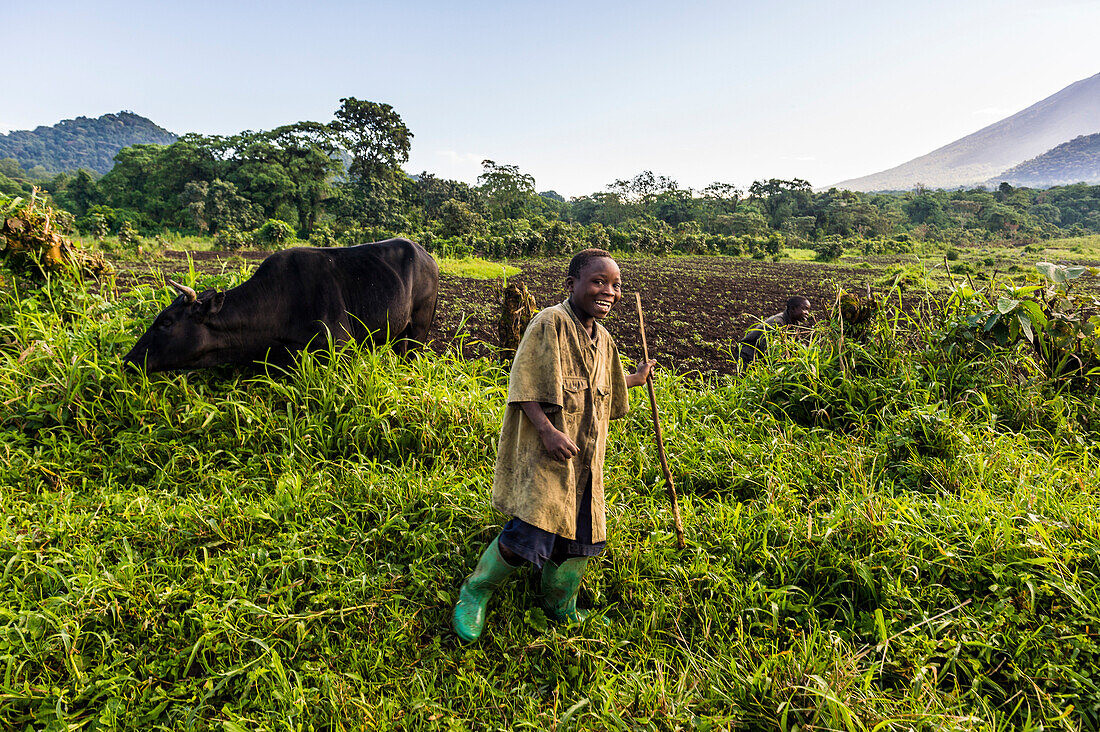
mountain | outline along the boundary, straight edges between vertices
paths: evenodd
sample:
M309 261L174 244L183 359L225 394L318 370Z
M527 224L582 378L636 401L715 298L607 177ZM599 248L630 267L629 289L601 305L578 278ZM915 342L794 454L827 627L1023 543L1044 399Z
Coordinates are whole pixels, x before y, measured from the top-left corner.
M41 165L49 175L84 168L103 174L111 169L114 157L119 150L130 145L144 143L170 144L177 139L176 135L160 127L148 119L129 111L123 111L116 114L107 114L94 119L83 117L62 121L50 127L40 126L33 130L14 131L0 136L0 158L14 158L25 170Z
M925 155L885 171L837 183L835 187L861 191L908 190L918 185L935 188L967 187L984 183L1007 169L1076 137L1100 132L1100 73L1073 84L1051 96L1013 115Z
M995 186L1004 181L1019 187L1042 188L1083 182L1093 184L1100 184L1100 133L1089 135L1083 135L1055 147L1041 155L1014 166L986 182L986 186Z

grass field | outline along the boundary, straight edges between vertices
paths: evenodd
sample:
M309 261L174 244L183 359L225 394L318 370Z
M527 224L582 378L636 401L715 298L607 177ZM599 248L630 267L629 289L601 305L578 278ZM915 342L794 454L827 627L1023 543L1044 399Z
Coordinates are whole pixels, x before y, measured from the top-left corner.
M537 604L537 574L525 570L493 600L484 638L462 647L448 627L458 584L505 519L489 507L489 485L508 372L494 360L464 355L469 334L445 334L437 348L410 359L352 348L338 358L304 358L288 373L212 371L146 377L121 370L119 358L171 295L148 276L123 287L23 286L6 275L0 293L0 567L0 727L15 729L618 729L667 730L778 729L893 730L1097 729L1100 724L1100 480L1097 447L1100 418L1095 385L1053 383L1020 351L949 356L936 348L934 310L886 307L864 339L840 339L822 302L814 331L800 339L776 339L773 365L738 375L679 371L667 362L657 379L658 402L690 547L676 550L644 394L635 389L630 416L613 424L607 464L611 542L586 579L581 602L612 622L567 628L549 623ZM623 262L648 295L669 271L704 312L703 294L682 285L689 276L707 280L705 261ZM885 262L866 268L796 263L786 286L883 277ZM229 267L200 260L181 272L200 286L230 286L247 275L251 258ZM659 330L665 308L654 295L654 338L705 336L706 328ZM629 312L620 306L617 338L629 355ZM450 273L453 293L490 291ZM533 284L555 278L549 265L524 272ZM736 338L732 312L722 338ZM713 319L685 314L685 325ZM456 293L447 307L467 308Z

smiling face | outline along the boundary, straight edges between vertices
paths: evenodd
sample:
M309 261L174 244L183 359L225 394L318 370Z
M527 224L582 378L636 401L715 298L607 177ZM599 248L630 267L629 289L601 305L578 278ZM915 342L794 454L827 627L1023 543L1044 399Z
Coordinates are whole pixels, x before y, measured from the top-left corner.
M801 323L807 316L810 310L810 302L807 300L802 300L789 309L790 318L792 323Z
M615 261L609 257L597 257L587 263L576 277L567 277L566 282L570 295L570 304L576 315L587 328L591 330L596 320L605 318L622 295L621 273Z

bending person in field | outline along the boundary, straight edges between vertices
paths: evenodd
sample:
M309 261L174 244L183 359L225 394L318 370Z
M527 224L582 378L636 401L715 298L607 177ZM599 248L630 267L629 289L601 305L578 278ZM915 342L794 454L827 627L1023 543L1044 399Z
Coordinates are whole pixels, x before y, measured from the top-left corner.
M576 609L578 591L589 559L601 553L606 542L603 466L609 421L626 415L628 408L627 388L644 384L656 361L641 363L635 373L626 376L613 338L600 323L622 296L620 268L607 251L589 248L572 257L566 280L568 299L537 314L526 328L513 362L493 481L493 506L512 518L485 550L472 574L463 581L453 615L453 626L462 641L477 640L484 627L487 603L495 589L525 561L541 568L541 592L550 617L560 622L581 622L588 613Z
M776 328L803 323L810 310L811 304L807 298L802 296L792 296L787 300L786 307L784 311L771 316L752 326L740 341L739 358L743 366L748 366L759 356L767 352L767 332Z

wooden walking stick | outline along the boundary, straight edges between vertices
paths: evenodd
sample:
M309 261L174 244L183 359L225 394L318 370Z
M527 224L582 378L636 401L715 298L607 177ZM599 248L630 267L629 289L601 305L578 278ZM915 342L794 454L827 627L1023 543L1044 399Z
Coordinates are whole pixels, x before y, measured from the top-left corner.
M673 480L665 453L661 428L659 422L652 372L651 371L646 380L659 458L662 467L668 494L671 504L678 547L682 550L686 548L685 538L680 515L677 496ZM645 361L649 360L648 351L645 333L640 294L635 292L637 314L643 350L643 357Z

